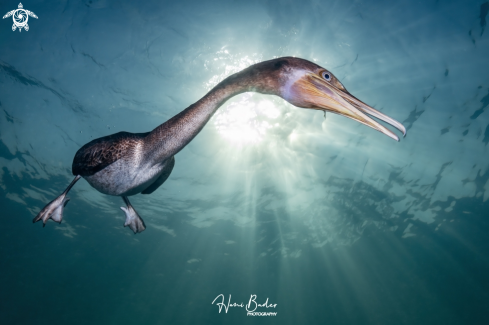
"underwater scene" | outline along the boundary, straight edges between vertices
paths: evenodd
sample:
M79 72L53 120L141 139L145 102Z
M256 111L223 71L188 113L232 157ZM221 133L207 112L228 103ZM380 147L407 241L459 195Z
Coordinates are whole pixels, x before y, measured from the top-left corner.
M489 324L489 1L324 0L37 1L1 0L0 49L0 324Z

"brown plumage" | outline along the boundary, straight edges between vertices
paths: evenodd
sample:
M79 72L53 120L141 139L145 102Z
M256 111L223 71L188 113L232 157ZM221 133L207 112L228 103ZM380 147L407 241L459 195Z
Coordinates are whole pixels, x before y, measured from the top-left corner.
M72 165L72 171L73 175L90 176L110 165L116 161L129 154L137 145L141 145L145 136L146 136L150 133L138 133L120 132L111 135L96 139L86 144L76 152Z

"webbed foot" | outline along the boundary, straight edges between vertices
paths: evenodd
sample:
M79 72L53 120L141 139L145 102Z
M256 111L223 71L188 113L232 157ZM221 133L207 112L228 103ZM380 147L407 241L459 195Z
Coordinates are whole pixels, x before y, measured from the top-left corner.
M61 223L63 216L63 209L67 204L70 199L66 196L69 191L73 186L82 176L77 175L70 184L61 195L54 200L47 204L33 220L33 224L34 223L41 220L43 221L43 227L45 226L46 222L50 219L56 222Z
M145 230L146 228L144 222L132 206L127 198L128 197L123 197L123 199L128 207L121 207L121 210L123 210L126 216L126 221L125 219L124 227L129 226L129 228L135 233L133 234L139 233Z
M64 193L57 198L46 205L33 220L33 223L37 222L41 220L43 221L43 227L45 226L46 222L50 219L56 222L61 223L63 216L63 209L71 198L66 197L66 193Z

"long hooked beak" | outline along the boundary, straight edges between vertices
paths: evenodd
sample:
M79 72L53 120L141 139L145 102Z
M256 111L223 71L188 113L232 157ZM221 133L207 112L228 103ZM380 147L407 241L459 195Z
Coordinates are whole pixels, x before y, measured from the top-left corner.
M399 130L406 136L406 129L401 123L385 115L351 95L348 91L340 89L325 80L314 74L310 74L305 78L296 82L296 91L299 91L304 102L303 107L317 109L331 112L348 117L372 128L388 136L399 142L398 136L388 129L367 115L369 115L387 123Z

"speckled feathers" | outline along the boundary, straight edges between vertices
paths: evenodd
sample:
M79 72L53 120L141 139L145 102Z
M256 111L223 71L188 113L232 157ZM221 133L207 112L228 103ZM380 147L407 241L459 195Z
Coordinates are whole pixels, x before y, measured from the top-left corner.
M94 174L122 158L129 155L137 146L142 145L144 137L149 133L138 133L120 132L115 134L96 139L86 144L77 151L74 158L72 166L72 171L73 175L90 176Z

